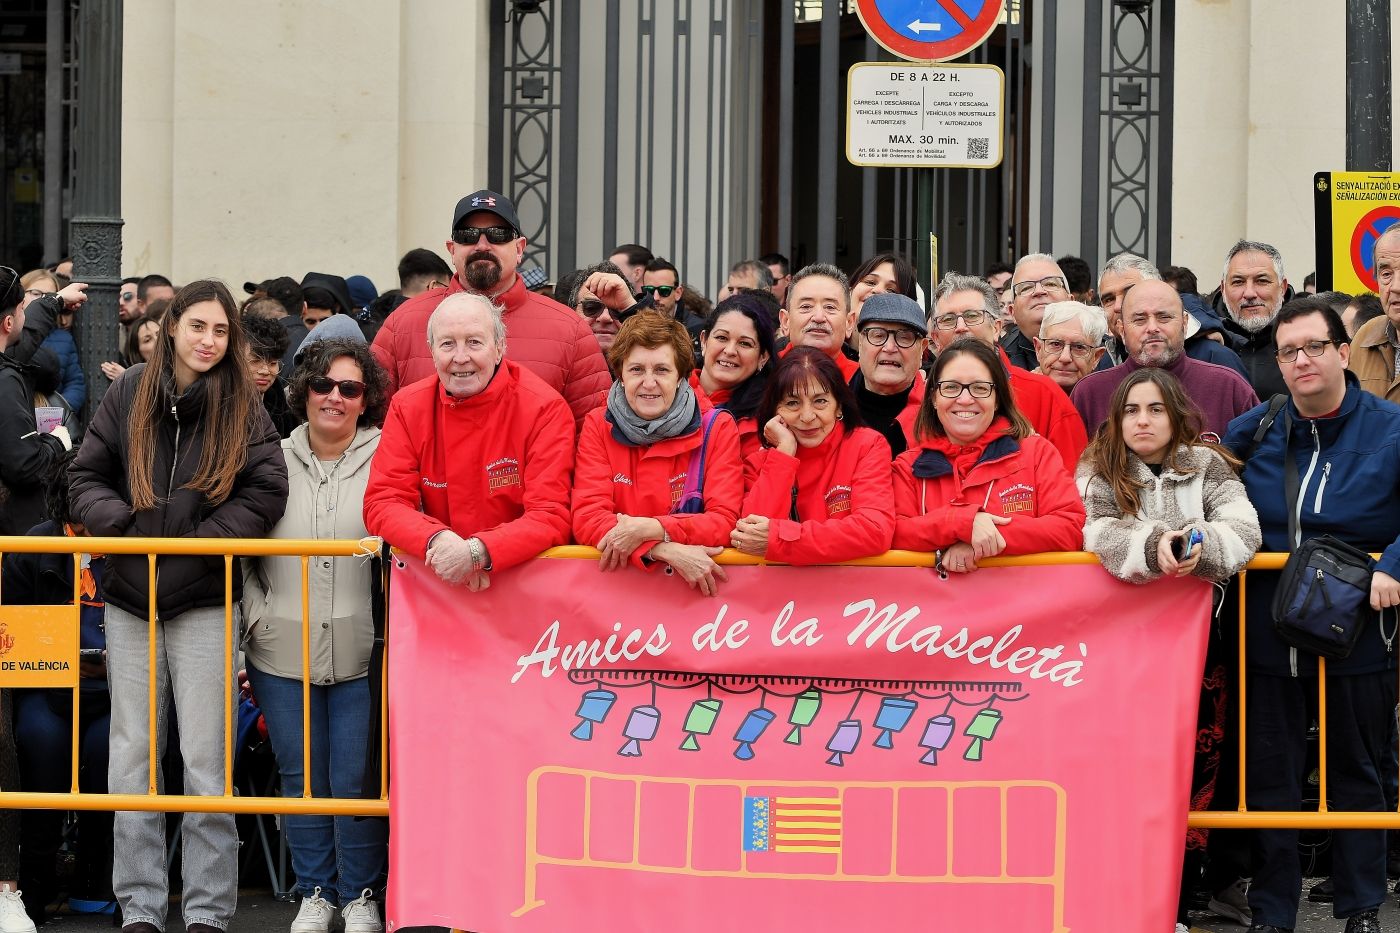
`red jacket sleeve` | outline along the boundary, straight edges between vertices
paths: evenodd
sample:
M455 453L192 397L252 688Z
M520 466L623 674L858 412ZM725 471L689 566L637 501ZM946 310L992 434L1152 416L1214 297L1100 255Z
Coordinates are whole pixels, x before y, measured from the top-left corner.
M741 510L741 516L757 515L775 519L786 519L791 511L792 493L796 480L799 463L798 459L773 448L760 448L757 453L748 458L744 467L744 484L746 491Z
M447 528L446 524L421 512L421 465L405 420L399 398L391 401L379 444L371 464L371 470L364 497L364 522L369 534L381 537L393 546L407 551L420 559L425 559L428 539L434 534Z
M1045 437L1059 451L1064 469L1072 476L1077 466L1080 457L1087 446L1088 440L1084 421L1068 396L1061 392L1055 394L1049 432Z
M560 398L552 397L540 409L527 439L523 460L523 512L519 517L475 534L488 550L492 571L500 571L529 560L548 548L567 543L570 529L570 484L574 461L574 427L569 417L568 407Z
M740 459L740 443L737 427L732 417L720 413L711 426L705 457L703 494L705 511L699 514L658 516L660 523L674 542L715 547L727 547L744 499L743 466Z
M920 449L916 448L901 455L895 462L893 473L896 520L892 547L906 550L930 552L946 548L958 541L970 541L974 519L980 508L974 503L944 504L944 493L940 483L932 483L926 491L920 489L924 482L913 476L912 467ZM934 497L932 502L920 502L921 495ZM921 506L930 506L925 514Z
M581 545L596 546L603 536L615 526L619 509L613 495L612 470L606 447L609 425L601 416L585 417L579 438L572 501L572 528L574 540Z
M561 393L573 415L576 433L580 429L587 414L605 403L612 379L598 343L589 326L580 317L575 327L576 333L573 357L564 378Z
M1036 494L1036 510L1034 516L1015 515L1010 523L998 527L1006 545L1000 556L1011 556L1052 551L1077 551L1082 549L1086 513L1072 476L1064 469L1058 451L1044 439L1032 435L1022 440L1021 456L1033 471Z
M810 520L799 523L783 518L770 522L769 544L766 557L771 560L795 564L835 563L884 553L890 548L894 527L893 496L890 447L884 437L873 431L860 431L846 443L858 443L857 457L851 480L851 510L845 517Z
M396 317L391 313L384 321L379 329L371 346L371 351L388 376L388 397L392 398L400 388L394 349L394 344L397 339Z

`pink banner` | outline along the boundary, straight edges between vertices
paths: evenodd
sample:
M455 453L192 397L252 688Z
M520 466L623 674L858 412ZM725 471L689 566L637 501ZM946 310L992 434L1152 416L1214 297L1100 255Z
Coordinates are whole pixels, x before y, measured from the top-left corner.
M600 573L592 560L541 559L501 575L480 595L448 587L412 559L394 574L389 648L392 740L390 926L442 925L485 933L796 931L854 929L1063 931L1170 930L1174 920L1200 677L1210 607L1209 586L1195 579L1132 587L1089 565L995 568L943 581L928 569L733 567L719 597L704 599L662 573Z

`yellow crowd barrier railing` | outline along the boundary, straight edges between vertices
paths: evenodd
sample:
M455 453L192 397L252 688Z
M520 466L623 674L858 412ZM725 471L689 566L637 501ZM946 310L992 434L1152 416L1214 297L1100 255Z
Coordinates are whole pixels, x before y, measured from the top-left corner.
M81 610L81 558L85 554L146 556L148 563L148 593L149 646L148 671L156 671L157 617L155 599L158 558L168 556L200 556L224 558L224 670L232 677L235 646L242 633L234 631L234 607L232 598L233 560L242 557L280 556L300 558L302 595L303 774L311 774L309 568L312 557L354 557L374 560L379 552L379 540L244 539L0 536L0 553L72 554L73 560L73 604L47 607L55 614L69 613L75 634ZM71 790L66 793L0 792L0 807L15 809L99 810L387 816L387 679L380 695L381 736L380 799L312 798L308 776L301 798L242 796L234 794L234 760L235 684L227 683L224 723L225 774L223 795L204 796L161 794L158 789L156 678L148 680L149 756L146 794L91 794L78 791L80 686L75 678L72 688ZM4 607L4 588L0 578L0 607Z
M178 555L223 557L225 582L225 669L231 672L236 641L232 595L233 559L241 557L279 556L300 558L302 585L302 671L303 705L303 774L310 774L310 632L309 567L313 557L377 558L379 540L137 538L0 536L0 553L72 554L74 566L74 604L47 609L69 612L76 632L80 608L80 564L82 554L144 555L148 560L148 591L154 593L158 557ZM380 794L378 799L312 798L308 779L300 798L235 795L233 791L233 684L225 717L225 794L202 796L159 794L156 730L152 727L146 794L98 794L78 792L80 687L74 682L71 789L68 793L0 792L0 807L15 809L116 810L388 816L388 754L387 677L380 694ZM1400 829L1400 812L1347 812L1330 810L1327 805L1326 663L1318 660L1319 758L1319 808L1315 811L1257 811L1246 806L1246 633L1243 624L1238 631L1239 783L1239 808L1233 811L1196 811L1189 814L1188 824L1197 828ZM1082 552L1060 552L978 561L981 568L1097 564L1096 556ZM855 567L933 567L937 557L929 552L893 551L847 563ZM1287 554L1258 554L1239 575L1238 595L1240 618L1244 615L1249 570L1280 570ZM539 556L554 559L597 559L599 552L591 547L568 546L549 549ZM762 565L770 562L729 549L716 559L725 565ZM147 610L150 628L149 670L155 670L156 614L153 600ZM158 705L154 678L148 686L148 715L154 724ZM4 607L3 584L0 580L0 607Z

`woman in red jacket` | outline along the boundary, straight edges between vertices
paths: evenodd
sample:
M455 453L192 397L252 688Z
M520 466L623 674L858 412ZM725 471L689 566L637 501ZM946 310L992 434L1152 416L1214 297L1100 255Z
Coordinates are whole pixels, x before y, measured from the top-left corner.
M742 455L745 460L761 447L756 413L772 373L777 354L775 339L776 302L766 293L741 292L720 302L708 318L700 337L703 356L701 367L691 373L690 382L697 395L717 407L729 411L737 421Z
M791 564L833 563L879 554L889 549L894 524L888 442L877 432L863 426L851 390L830 357L812 348L794 348L778 364L757 416L764 429L764 448L746 461L744 513L732 536L731 544L743 552Z
M608 350L608 364L617 375L605 407L593 410L584 420L577 451L572 521L575 540L602 550L601 570L619 570L629 563L644 568L659 562L706 595L713 595L726 574L713 558L721 552L735 523L743 493L738 431L731 415L702 402L687 380L695 363L688 333L676 319L647 310L625 321Z
M1007 373L995 350L977 339L958 339L939 354L914 426L917 445L894 462L895 505L898 517L894 538L894 548L940 552L938 568L955 573L974 572L981 557L1081 549L1085 512L1074 483L1054 445L1036 434L1015 405Z

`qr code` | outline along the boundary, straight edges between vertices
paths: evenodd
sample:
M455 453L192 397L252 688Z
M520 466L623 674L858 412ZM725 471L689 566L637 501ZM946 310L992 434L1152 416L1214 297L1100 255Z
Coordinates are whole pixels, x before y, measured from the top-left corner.
M973 137L968 139L967 154L968 160L984 160L989 158L989 154L990 142L989 137Z

